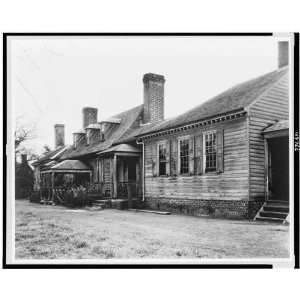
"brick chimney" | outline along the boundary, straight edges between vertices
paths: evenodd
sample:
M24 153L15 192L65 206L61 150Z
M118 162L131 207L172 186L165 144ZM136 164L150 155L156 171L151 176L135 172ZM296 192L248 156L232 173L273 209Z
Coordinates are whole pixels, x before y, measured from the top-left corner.
M82 110L83 116L83 129L85 129L88 125L97 123L97 114L98 112L97 108L88 107L84 107Z
M144 90L144 104L143 123L149 123L161 121L164 119L164 86L165 80L164 76L152 73L148 73L143 76Z
M278 44L278 68L280 68L288 65L289 63L289 42L287 41L279 41Z
M27 154L21 154L21 163L23 164L27 164Z
M55 137L55 148L57 148L61 146L65 146L65 125L63 124L56 124L54 125Z

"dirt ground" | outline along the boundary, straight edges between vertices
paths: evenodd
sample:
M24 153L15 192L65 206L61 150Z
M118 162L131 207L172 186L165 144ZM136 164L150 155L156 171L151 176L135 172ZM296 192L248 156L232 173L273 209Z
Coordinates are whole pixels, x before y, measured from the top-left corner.
M90 211L83 209L73 210L58 206L47 206L31 203L27 200L16 200L16 259L77 259L90 258L94 259L109 258L247 258L287 258L289 254L289 226L276 224L214 219L179 215L164 215L108 209L97 211Z

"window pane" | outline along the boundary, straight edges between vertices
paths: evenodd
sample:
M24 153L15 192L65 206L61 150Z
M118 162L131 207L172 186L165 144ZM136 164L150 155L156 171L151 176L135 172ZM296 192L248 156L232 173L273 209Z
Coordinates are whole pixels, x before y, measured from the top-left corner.
M162 144L160 144L159 147L159 175L166 175L166 145Z
M184 174L188 173L189 169L189 140L187 139L183 140L180 140L180 173L183 174Z
M216 134L215 132L213 133L209 133L205 134L205 145L206 171L215 171L216 169Z

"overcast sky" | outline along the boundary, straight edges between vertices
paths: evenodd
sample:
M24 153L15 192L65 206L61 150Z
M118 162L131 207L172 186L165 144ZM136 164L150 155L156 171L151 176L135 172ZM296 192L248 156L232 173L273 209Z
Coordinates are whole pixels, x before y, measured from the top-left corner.
M139 105L143 103L143 88L142 75L149 72L165 75L166 80L165 87L165 118L173 117L199 104L236 84L277 69L277 40L272 37L84 37L38 38L12 38L9 51L10 66L11 94L14 107L14 117L22 116L24 123L37 123L36 138L25 145L39 152L45 144L54 147L54 123L62 123L66 125L66 144L72 143L72 133L82 127L82 107L87 106L97 107L99 120Z

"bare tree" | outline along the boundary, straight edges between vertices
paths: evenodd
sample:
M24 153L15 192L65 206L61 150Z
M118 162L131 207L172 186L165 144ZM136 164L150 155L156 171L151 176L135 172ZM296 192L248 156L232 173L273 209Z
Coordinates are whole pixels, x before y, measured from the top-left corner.
M34 123L26 124L21 121L22 117L18 117L16 120L15 139L15 153L16 155L19 153L24 151L24 147L22 147L24 142L31 139L36 138L35 132L36 130L36 126Z
M51 151L51 150L50 146L46 145L43 146L44 149L43 154L45 154L50 151Z

